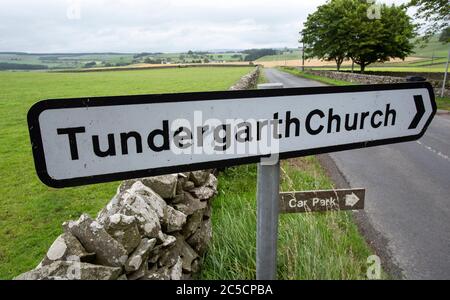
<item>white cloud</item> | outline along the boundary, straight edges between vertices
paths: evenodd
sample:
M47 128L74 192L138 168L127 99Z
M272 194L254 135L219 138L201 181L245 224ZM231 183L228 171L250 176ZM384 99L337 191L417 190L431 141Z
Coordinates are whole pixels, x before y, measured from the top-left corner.
M308 14L314 11L317 6L326 2L326 0L310 0L306 1L294 0L229 0L225 1L199 0L56 0L2 0L0 7L0 51L57 52L130 52L153 51L184 51L190 49L200 50L223 49L236 49L258 47L297 47L298 33ZM398 4L407 0L396 1L390 0L385 2ZM79 4L80 18L77 18Z

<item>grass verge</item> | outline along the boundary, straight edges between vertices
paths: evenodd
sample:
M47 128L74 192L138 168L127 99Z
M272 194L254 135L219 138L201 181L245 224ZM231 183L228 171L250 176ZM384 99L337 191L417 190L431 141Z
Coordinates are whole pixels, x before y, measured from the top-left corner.
M318 81L326 84L333 85L353 85L356 83L353 83L345 81L333 79L321 76L314 75L305 73L298 69L293 67L279 67L278 69L296 76L309 79Z
M368 256L372 253L352 220L352 214L345 212L289 214L281 215L279 223L278 256L278 264L277 269L278 279L364 279L367 267L366 262ZM256 267L255 259L256 255L256 165L246 165L228 169L219 176L219 193L213 203L213 241L205 260L200 279L254 279ZM332 184L317 161L313 156L282 161L281 191L324 189L332 188Z

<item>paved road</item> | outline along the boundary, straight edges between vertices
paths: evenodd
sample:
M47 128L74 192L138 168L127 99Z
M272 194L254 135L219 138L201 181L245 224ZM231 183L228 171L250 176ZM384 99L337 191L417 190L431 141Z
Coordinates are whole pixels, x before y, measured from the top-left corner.
M329 154L351 187L363 187L367 189L365 210L369 224L384 237L393 262L403 270L403 276L409 279L450 279L450 115L436 116L423 138L413 142L333 153ZM321 85L316 82L299 78L273 69L267 69L266 76L270 82L282 82L287 87Z

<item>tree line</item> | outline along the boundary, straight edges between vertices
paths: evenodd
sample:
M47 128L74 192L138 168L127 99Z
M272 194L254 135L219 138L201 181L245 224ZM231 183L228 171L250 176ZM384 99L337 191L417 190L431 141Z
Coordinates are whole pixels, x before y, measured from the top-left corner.
M315 57L329 61L335 61L338 71L344 60L349 59L359 66L362 73L369 64L377 62L384 62L394 58L405 58L412 53L414 46L411 41L416 35L416 26L412 24L411 19L407 14L405 6L400 6L381 4L374 5L364 0L332 0L318 7L317 11L309 15L301 32L306 58Z

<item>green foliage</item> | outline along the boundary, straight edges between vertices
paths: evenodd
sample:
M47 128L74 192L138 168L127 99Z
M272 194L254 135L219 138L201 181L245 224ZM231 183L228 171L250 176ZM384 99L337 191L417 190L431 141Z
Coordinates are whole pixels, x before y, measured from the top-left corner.
M335 60L339 70L340 65L345 58L350 58L364 70L366 66L372 63L387 61L391 58L404 58L412 52L413 47L411 40L415 35L415 28L403 7L380 5L380 13L379 18L369 18L368 14L372 5L362 0L331 0L318 8L316 12L308 16L305 26L302 40L305 44L308 57L317 57L327 60Z
M0 279L8 279L35 267L43 257L46 251L53 241L62 231L61 225L63 221L78 218L83 211L95 216L114 194L118 183L109 183L63 189L49 188L39 181L35 173L27 127L27 110L39 100L72 97L160 93L225 90L252 69L243 67L222 68L206 68L190 68L105 72L68 73L26 72L0 72L0 154L0 177L2 181L0 188Z
M334 0L318 7L316 11L308 16L307 20L304 24L304 28L301 33L302 37L301 41L305 45L305 58L311 58L315 57L329 61L335 60L337 66L338 71L345 58L347 58L350 45L350 41L348 37L351 21L347 16L350 4L352 4L352 1Z
M1 63L0 61L0 70L32 70L47 69L49 68L45 65L32 64L14 63Z
M441 98L442 97L437 97L436 99L437 107L438 109L450 111L450 99L449 97L445 97Z
M353 222L351 214L343 212L328 212L324 213L289 214L280 215L279 228L277 267L278 279L364 279L366 270L366 259L372 253ZM218 195L213 202L213 240L206 256L200 279L255 279L256 261L256 165L246 165L229 169L219 175ZM286 191L331 188L331 183L314 157L305 157L282 162L281 190Z
M424 23L419 25L425 30L424 38L427 39L440 32L447 27L448 27L450 19L450 6L448 0L411 0L408 4L409 7L415 6L417 10L415 17L424 21Z
M449 26L445 28L441 33L439 37L439 41L445 44L445 43L449 43L450 41L450 26Z
M244 54L247 54L246 58L245 56L245 61L254 61L262 57L269 55L274 55L278 54L278 51L273 49L251 49L243 51Z

